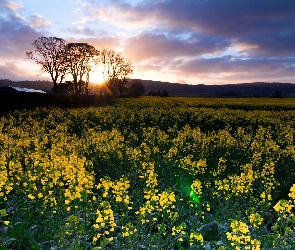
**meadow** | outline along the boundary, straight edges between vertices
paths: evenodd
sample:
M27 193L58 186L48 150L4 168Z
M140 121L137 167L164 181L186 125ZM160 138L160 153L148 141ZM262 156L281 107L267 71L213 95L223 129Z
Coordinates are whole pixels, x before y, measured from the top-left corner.
M135 99L119 99L111 106L95 108L60 109L56 108L41 108L25 111L15 111L0 118L0 249L93 249L204 249L208 250L243 249L295 249L295 137L295 99L250 98L246 99L175 98L144 97Z

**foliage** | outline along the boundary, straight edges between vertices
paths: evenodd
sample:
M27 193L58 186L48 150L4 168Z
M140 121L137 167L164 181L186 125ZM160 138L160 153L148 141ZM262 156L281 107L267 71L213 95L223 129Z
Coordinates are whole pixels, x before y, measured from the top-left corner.
M0 243L1 249L220 249L294 249L294 225L295 186L294 99L284 100L279 104L270 99L205 99L148 97L135 99L118 99L114 106L62 110L55 108L34 110L23 112L17 111L0 119Z
M109 50L105 49L101 51L99 59L97 64L101 64L102 74L104 78L105 82L103 88L105 92L113 96L122 97L128 82L128 76L133 73L132 65L130 61L125 59L120 53L113 51L115 50Z
M130 97L138 97L145 94L145 89L143 84L141 80L137 79L133 79L129 84L129 88L127 90L127 95Z
M275 90L273 94L272 93L272 97L277 98L282 98L283 96L282 91L278 90Z
M0 91L0 115L6 114L10 111L19 110L23 110L39 108L44 107L49 107L70 108L87 107L91 106L94 107L110 105L114 101L109 96L93 95L83 95L57 94L49 94L26 92L21 92L17 91L13 92L7 91Z
M154 96L167 97L169 96L169 92L165 89L161 90L156 91L158 92L152 91L148 92L148 96Z
M73 75L73 81L75 89L75 94L79 94L83 93L88 94L89 75L92 69L91 65L93 65L95 61L95 57L99 55L99 51L92 46L86 43L69 43L66 45L65 52L66 57L65 64L65 68L67 69L67 73ZM84 82L83 77L87 78L85 80Z
M61 38L53 37L40 37L32 43L32 44L36 51L31 51L26 53L26 57L31 60L32 60L41 66L42 73L49 73L54 84L53 88L55 92L57 89L57 82L60 77L60 82L62 82L67 70L65 66L66 61L65 52L66 41Z
M71 86L71 82L63 83L62 82L66 75L72 75L73 78L74 94L84 94L88 95L89 91L90 73L94 71L94 69L100 69L99 73L103 76L105 82L102 86L105 94L122 97L125 90L129 75L133 73L132 63L124 58L121 54L111 50L104 49L101 51L86 43L68 43L61 38L51 37L40 37L32 43L35 51L26 52L26 57L40 65L42 69L42 73L49 73L53 81L53 92L58 92L58 88L61 84L69 90ZM57 85L57 81L60 77L60 85Z

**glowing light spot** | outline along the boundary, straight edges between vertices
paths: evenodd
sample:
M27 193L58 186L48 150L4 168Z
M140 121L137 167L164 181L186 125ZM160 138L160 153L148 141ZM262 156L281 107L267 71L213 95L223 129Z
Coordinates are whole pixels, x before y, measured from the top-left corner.
M199 202L199 196L192 190L191 189L190 196L196 204L197 203Z

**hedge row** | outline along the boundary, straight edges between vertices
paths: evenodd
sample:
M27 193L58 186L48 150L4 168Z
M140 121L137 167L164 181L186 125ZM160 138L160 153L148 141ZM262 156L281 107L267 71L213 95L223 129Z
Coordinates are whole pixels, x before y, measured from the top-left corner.
M112 98L108 96L92 95L83 95L61 94L54 94L34 93L22 92L0 91L0 113L4 114L10 111L27 109L31 109L39 107L49 107L72 108L80 107L97 106L104 106L112 103Z

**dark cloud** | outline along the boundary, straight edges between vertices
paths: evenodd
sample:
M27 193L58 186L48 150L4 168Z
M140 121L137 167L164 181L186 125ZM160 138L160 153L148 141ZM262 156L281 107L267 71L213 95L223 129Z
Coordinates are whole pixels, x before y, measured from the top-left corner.
M178 27L185 29L197 30L205 34L212 36L222 36L228 39L236 39L236 41L258 45L254 52L266 54L284 55L287 53L295 54L294 33L295 35L295 1L289 0L276 1L274 0L246 0L248 1L237 0L233 1L229 0L224 0L214 1L216 0L192 1L185 0L183 1L165 1L157 7L154 5L161 18L163 18L168 26Z
M281 32L273 33L262 35L251 35L238 39L246 43L252 44L256 44L256 48L251 49L247 52L249 56L256 57L262 57L266 56L273 57L282 57L295 56L295 43L292 41L295 41L295 32L288 31L286 32Z
M141 1L143 2L135 7L120 1L110 6L100 5L96 8L91 5L92 11L99 10L99 14L107 13L105 20L120 25L120 22L127 23L131 26L146 23L147 27L152 24L155 26L160 24L167 29L167 31L178 29L201 34L204 36L223 37L227 42L229 39L240 43L244 43L248 42L257 46L256 50L251 52L260 52L272 54L287 53L295 53L294 35L295 33L295 1L291 0L283 0L279 1L273 0L234 0L197 0L178 0L156 1Z
M172 38L168 35L160 34L147 33L143 33L126 40L124 53L125 51L131 58L137 60L135 61L146 60L156 58L161 58L161 60L169 58L193 56L198 56L203 54L210 53L220 52L227 48L231 43L225 39L222 39L218 37L209 36L205 36L196 34L190 35L190 37L185 39L177 38Z
M221 0L217 1L213 0L198 0L200 1L188 0L179 1L175 0L171 0L169 1L153 2L152 7L153 11L158 14L159 20L163 20L166 24L180 27L183 29L196 29L209 34L215 34L233 36L237 36L255 33L279 31L290 29L290 20L294 23L295 7L295 2L291 0L283 0L279 1L271 0L249 0L245 1L241 0Z
M205 75L216 74L234 75L236 78L238 74L242 80L243 76L244 78L257 76L266 77L290 77L294 76L295 66L295 58L287 58L283 59L273 58L247 59L237 58L230 56L223 56L225 57L211 58L203 58L191 60L183 61L176 61L171 65L171 69L173 69L184 75L188 76L197 76L201 74Z
M18 15L12 11L7 11L6 15L0 15L0 56L2 60L9 59L19 59L25 57L25 52L32 50L32 46L31 43L36 39L42 35L41 33L37 31L24 21L24 18Z

